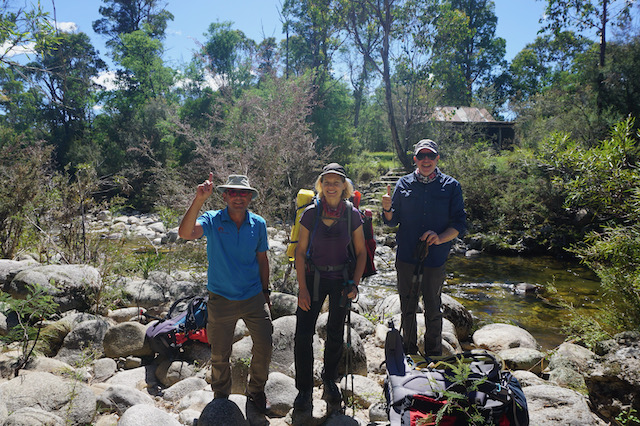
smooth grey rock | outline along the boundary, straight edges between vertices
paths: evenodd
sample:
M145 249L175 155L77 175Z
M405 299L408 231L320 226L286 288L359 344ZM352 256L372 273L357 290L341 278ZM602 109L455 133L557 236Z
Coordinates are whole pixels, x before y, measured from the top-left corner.
M4 398L8 411L13 412L26 407L35 407L59 416L72 424L90 424L96 410L96 398L92 391L83 383L67 379L45 372L32 372L10 380L0 385L0 393ZM12 396L7 399L7 395Z
M499 352L506 349L521 347L535 349L539 349L539 345L533 336L527 331L522 328L510 324L498 323L494 323L483 326L473 334L473 343L478 347L486 349L495 352Z
M114 375L117 369L117 365L115 361L111 358L102 358L95 361L93 367L94 381L98 382L102 382L108 379Z
M105 356L113 358L132 356L148 356L152 355L151 349L145 338L146 327L140 323L134 322L126 322L116 325L108 329L104 336L103 343Z
M4 426L66 426L66 423L62 417L47 411L34 407L24 407L26 408L21 408L10 414L2 424Z
M139 404L154 405L154 401L149 395L138 390L124 385L112 385L99 395L97 402L98 408L102 411L106 410L120 414L122 414L131 407Z
M180 399L186 395L194 391L202 390L207 387L207 383L204 379L195 377L190 377L176 383L172 386L167 389L163 392L163 399L170 401L176 401Z
M265 392L271 405L271 413L277 416L285 416L291 409L296 396L297 396L297 390L295 387L295 380L279 372L271 372L265 386Z
M188 377L192 377L194 374L194 370L193 366L186 362L182 361L163 360L158 366L155 373L157 378L164 386L169 387Z
M152 406L144 404L135 405L126 410L118 422L116 426L140 426L144 425L155 426L183 426L176 418L164 411Z
M554 426L558 425L569 426L580 426L601 425L600 421L596 417L589 409L586 398L582 395L575 391L551 385L535 385L523 388L526 397L530 419L530 424L538 426Z
M93 303L93 294L101 289L102 282L100 273L96 268L86 265L44 265L30 268L20 271L4 289L14 298L25 298L29 293L29 284L39 284L50 294L58 305L57 312L64 312L72 310L87 311Z
M511 348L500 351L497 355L503 360L508 368L512 370L527 370L537 374L540 374L542 370L542 364L546 354L535 349L522 347L518 347L516 348Z

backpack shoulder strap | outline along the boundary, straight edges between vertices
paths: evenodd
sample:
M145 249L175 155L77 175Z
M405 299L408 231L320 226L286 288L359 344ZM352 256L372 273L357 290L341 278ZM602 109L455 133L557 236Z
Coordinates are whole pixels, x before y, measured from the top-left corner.
M315 218L313 228L309 240L307 247L306 255L306 259L309 261L311 258L311 250L312 242L314 238L320 219L321 215L321 211L320 200L316 196L312 202L315 210Z
M353 204L350 200L345 200L346 207L347 221L347 227L349 239L348 248L351 256L355 259L356 257L355 250L352 239L352 216Z

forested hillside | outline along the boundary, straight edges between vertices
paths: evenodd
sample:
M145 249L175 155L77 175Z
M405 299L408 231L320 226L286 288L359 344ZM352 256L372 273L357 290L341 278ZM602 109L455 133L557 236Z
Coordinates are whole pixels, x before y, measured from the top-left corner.
M182 66L171 66L163 60L165 32L173 13L157 0L104 0L92 28L107 40L108 51L99 55L86 34L60 32L51 18L36 7L21 9L10 0L1 0L0 19L0 257L10 258L24 248L45 250L53 231L63 229L72 237L56 242L69 260L80 259L84 240L82 215L98 207L160 212L173 227L191 198L194 187L212 172L218 182L232 172L248 174L253 185L262 189L252 208L273 222L292 220L292 200L300 187L309 187L322 164L333 161L343 162L359 186L395 167L411 170L412 144L427 136L441 143L441 168L461 181L469 216L470 234L486 249L579 256L602 276L604 294L617 294L624 316L596 321L598 330L637 328L640 320L640 199L637 116L640 111L640 10L635 2L546 0L547 14L537 38L510 61L505 60L505 40L494 35L497 21L492 0L285 0L277 3L287 37L251 40L231 22L211 22L205 43ZM497 120L515 122L516 138L505 148L470 125L456 131L431 122L434 108L441 106L486 108ZM28 44L35 46L27 61L17 61L11 52ZM108 70L114 79L107 84L102 78Z

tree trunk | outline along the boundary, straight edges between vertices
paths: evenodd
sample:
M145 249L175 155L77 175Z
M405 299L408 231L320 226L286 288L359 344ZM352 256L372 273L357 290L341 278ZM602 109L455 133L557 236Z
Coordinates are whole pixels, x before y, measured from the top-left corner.
M398 158L403 167L408 170L412 169L412 164L400 141L395 117L392 92L392 87L390 75L389 55L390 51L390 45L389 41L390 37L392 18L390 0L384 0L383 23L384 32L382 52L383 70L383 78L385 89L385 98L387 105L388 117L391 136L394 147Z

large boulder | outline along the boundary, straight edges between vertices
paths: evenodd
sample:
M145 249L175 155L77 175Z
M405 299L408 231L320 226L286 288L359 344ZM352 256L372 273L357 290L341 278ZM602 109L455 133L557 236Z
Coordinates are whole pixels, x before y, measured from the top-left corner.
M32 268L39 265L36 261L32 259L19 261L15 260L4 259L0 259L0 288L8 292L8 290L4 289L5 285L9 284L18 273L26 269Z
M530 425L543 426L555 426L559 425L568 426L582 426L599 425L604 424L590 410L585 397L576 391L556 386L546 385L534 385L525 387L523 389L527 402L530 420Z
M512 370L525 370L540 374L542 370L542 363L545 357L544 353L535 349L522 347L504 349L497 354L505 363L507 367Z
M268 380L265 386L265 392L271 405L271 413L280 416L285 416L293 406L293 403L297 394L297 390L295 387L295 380L292 378L278 372L272 372L269 376Z
M473 317L469 311L459 302L447 294L442 294L441 298L443 314L444 318L449 320L455 327L456 335L459 340L467 341L471 333L473 326Z
M598 343L595 352L600 356L589 363L589 370L585 377L590 399L596 411L608 418L614 418L622 411L626 411L630 409L640 412L640 332L625 332L617 335L612 339Z
M29 286L35 284L42 286L49 294L53 296L54 302L58 304L58 312L65 312L70 310L87 311L94 302L94 295L100 290L102 283L100 272L96 268L85 265L46 265L37 266L20 271L4 289L13 297L21 300L29 295Z
M181 424L176 418L165 411L150 405L144 404L138 404L127 409L121 417L116 426L137 426L144 425L181 426Z
M2 424L4 426L64 426L67 424L62 417L47 411L33 407L23 407L12 413L6 419Z
M499 352L506 349L522 347L522 348L539 349L539 345L533 336L527 331L522 328L510 324L498 323L494 323L483 326L473 334L473 343L478 347L486 349L495 352Z
M91 422L96 411L96 397L87 385L73 380L69 380L46 372L31 372L0 384L0 399L4 401L9 412L14 412L22 408L29 407L37 408L56 415L64 419L69 425L85 425Z
M273 292L270 297L271 303L271 313L274 320L281 317L295 315L297 309L297 305L298 301L296 296L290 294L278 292Z
M139 390L123 385L113 385L109 387L98 397L97 402L98 409L102 412L106 411L113 412L121 415L129 408L135 405L142 404L153 406L155 401L147 394Z
M109 327L109 323L102 319L97 319L83 322L69 332L65 337L61 348L55 358L70 364L74 364L82 361L87 358L87 353L91 353L96 357L100 357L104 356L103 339Z
M149 344L145 338L146 327L138 322L126 322L114 326L108 329L104 336L103 343L105 356L113 358L132 356L150 356L153 354Z

